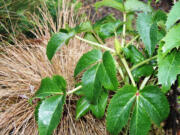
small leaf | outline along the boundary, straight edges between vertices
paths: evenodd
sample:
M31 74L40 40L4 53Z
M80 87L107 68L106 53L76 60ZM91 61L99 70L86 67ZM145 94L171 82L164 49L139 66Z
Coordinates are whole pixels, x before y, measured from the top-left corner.
M145 111L145 109L144 109L142 104L140 104L139 100L141 100L138 95L136 98L136 102L134 110L132 116L130 124L130 135L147 135L148 131L150 130L151 122L149 117Z
M116 66L113 56L109 53L111 52L107 51L103 54L103 64L106 72L113 86L113 89L110 90L115 90L117 89L119 84L118 83L117 76L116 78L117 73L116 70ZM103 84L106 83L108 82L103 82Z
M66 82L63 78L63 77L56 75L52 77L52 79L48 77L43 79L42 79L40 87L36 93L35 92L35 97L38 98L44 98L48 96L55 95L53 94L58 94L62 93L63 95L63 93L66 89Z
M90 102L90 103L95 104L97 104L97 101L102 91L102 87L100 82L102 74L101 76L101 74L100 69L101 71L100 65L99 63L95 65L86 71L83 75L82 80L82 84L84 92L85 95Z
M159 126L160 126L160 123L167 118L167 117L169 113L169 106L167 98L165 96L157 86L148 86L146 87L142 90L140 92L140 97L139 104L142 104L143 108L147 111L146 112L149 116L152 121Z
M148 5L143 2L142 2L138 0L127 0L125 3L125 10L130 12L132 11L136 11L151 12L152 10L152 8Z
M180 37L179 39L180 35L180 24L177 25L173 27L169 31L166 35L163 40L165 43L165 44L162 49L163 49L163 52L166 53L170 52L172 49L176 47L179 48L180 44Z
M170 27L173 26L180 18L180 13L179 15L180 11L180 1L176 2L174 6L172 8L169 14L168 15L167 21L166 24L166 28L168 29L172 28Z
M116 31L118 35L119 34L122 32L122 27L123 23L119 20L116 20L118 21L110 22L106 23L101 25L99 30L98 33L99 37L103 40L104 40L113 36L114 36L114 34Z
M153 21L157 22L161 21L166 22L167 18L167 16L165 12L161 10L157 10L159 11L156 11L154 16L153 17Z
M122 88L115 94L111 100L109 105L108 107L106 121L107 130L112 134L115 135L117 135L121 130L127 123L130 115L131 109L135 100L135 96L137 89L135 87L128 85L127 85Z
M63 95L55 95L57 96L53 96L46 99L42 101L42 103L39 108L38 119L38 130L40 135L51 135L53 131L58 125L62 116L64 102L65 100L65 96Z
M49 60L51 60L55 54L62 46L63 45L68 42L70 38L72 38L75 34L75 32L71 31L73 32L66 33L60 32L53 35L48 43L46 51L46 54Z
M154 52L157 42L157 33L158 29L156 24L154 22L153 24L153 19L151 14L141 13L138 15L137 22L137 30L140 35L140 36L142 40L145 45L145 49L146 49L150 57L151 56L152 56Z
M94 49L84 54L79 60L77 64L75 69L74 74L75 77L81 72L85 69L89 67L91 65L95 63L101 59L102 59L102 52L99 50Z
M138 68L137 68L132 71L132 74L136 82L137 81L138 82L141 77L144 77L149 76L153 73L154 69L153 71L153 66L148 64L142 66Z
M89 33L85 33L84 38L84 39L97 43L99 43L95 36L91 33L87 32Z
M159 66L158 73L158 78L159 84L162 84L162 88L164 92L167 92L170 88L173 83L174 83L177 78L177 75L180 74L180 52L175 50L174 51L167 55L168 56L162 57L158 57L158 68ZM161 55L160 53L159 55Z
M144 60L144 56L143 55L134 45L131 45L125 48L123 48L123 52L124 52L126 58L129 59L132 64L136 64Z
M76 106L76 119L78 119L86 114L90 109L90 104L88 100L84 97L83 97L79 99Z
M95 5L96 10L101 7L104 6L114 8L120 11L124 11L124 8L122 2L121 2L117 0L101 0L103 1L96 2Z
M83 22L77 26L75 28L76 33L87 32L92 32L93 30L93 28L90 21L86 21L88 22Z
M95 117L100 119L101 118L104 116L105 111L107 104L108 96L108 92L104 91L101 95L99 99L98 98L98 102L97 105L91 105L90 108L92 112L93 115L95 115Z

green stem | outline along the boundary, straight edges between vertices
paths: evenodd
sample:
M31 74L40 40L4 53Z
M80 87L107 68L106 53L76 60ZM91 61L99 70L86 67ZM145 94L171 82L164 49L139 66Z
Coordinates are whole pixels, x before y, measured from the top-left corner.
M126 46L127 47L133 43L139 36L139 35L134 38L129 42L128 43Z
M82 38L76 35L75 37L80 40L90 44L93 46L95 46L101 48L105 50L107 50L113 53L115 53L115 50L114 50L110 48L105 46L106 45L101 45L101 44L90 41Z
M124 22L123 27L122 40L121 44L122 48L125 46L125 42L126 32L126 12L123 12L123 24Z
M140 89L140 90L143 89L150 78L152 76L149 76L145 78L141 84Z
M152 57L141 62L135 65L131 68L131 71L137 68L138 67L139 67L147 63L152 60L157 58L157 54L156 56Z
M120 74L120 75L122 78L123 81L124 79L124 75L122 69L119 65L117 61L115 61L117 69Z
M123 64L128 74L133 85L134 86L136 87L136 84L133 77L130 69L128 65L126 60L124 59L126 58L122 58L120 57Z
M69 95L81 89L83 87L81 85L79 86L74 89L67 92L67 95Z

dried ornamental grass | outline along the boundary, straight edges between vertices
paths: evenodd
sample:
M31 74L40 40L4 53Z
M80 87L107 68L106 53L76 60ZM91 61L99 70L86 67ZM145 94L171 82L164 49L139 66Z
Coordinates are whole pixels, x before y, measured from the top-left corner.
M1 47L1 51L0 60L0 120L0 134L4 135L8 134L19 135L34 135L38 134L37 127L36 123L34 119L34 112L35 104L31 106L28 102L28 99L33 96L34 92L38 89L41 79L47 76L51 76L54 74L58 74L63 76L67 81L68 85L68 89L72 89L74 85L73 72L77 61L82 54L90 49L87 45L81 43L75 39L71 41L70 46L64 46L60 52L53 58L52 64L47 60L46 53L46 45L42 43L38 45L31 44L27 45L21 44L15 46L11 46ZM67 103L65 107L65 112L61 122L57 129L54 132L55 135L85 135L97 135L105 135L106 133L104 120L96 120L90 115L85 116L82 120L75 121L75 106L77 98L70 96L67 99Z

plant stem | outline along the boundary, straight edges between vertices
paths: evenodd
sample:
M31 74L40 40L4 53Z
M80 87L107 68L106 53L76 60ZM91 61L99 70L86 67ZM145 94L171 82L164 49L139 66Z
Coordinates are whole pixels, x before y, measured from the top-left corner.
M136 87L136 84L133 77L129 67L125 59L126 58L121 58L121 60L128 74L133 85L134 86Z
M124 75L122 69L118 63L119 62L115 61L116 62L116 66L118 71L119 72L121 77L122 77L122 80L124 80Z
M123 12L123 24L124 22L123 27L122 40L121 44L122 48L125 46L125 42L126 32L126 12Z
M105 46L98 43L93 42L82 38L76 35L75 37L80 40L90 44L93 46L99 47L105 50L107 50L113 53L115 53L115 50L114 50L110 48Z
M134 38L129 42L128 43L126 46L127 47L133 43L139 36L139 35Z
M69 95L81 89L82 87L82 85L81 85L77 87L72 90L68 91L67 94L68 95Z
M141 84L140 89L140 90L143 89L150 78L152 76L149 76L145 78Z
M147 63L152 60L157 58L157 54L156 56L154 56L139 63L135 65L131 68L131 71L135 69L140 66L141 66Z

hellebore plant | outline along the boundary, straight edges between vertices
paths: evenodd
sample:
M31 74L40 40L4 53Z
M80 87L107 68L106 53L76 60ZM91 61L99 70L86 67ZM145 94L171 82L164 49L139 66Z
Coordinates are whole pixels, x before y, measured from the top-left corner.
M39 90L35 94L35 98L41 99L36 108L35 114L39 132L40 135L51 135L53 131L59 123L62 117L63 111L63 107L66 102L66 97L71 94L76 94L81 98L77 101L76 112L76 119L78 119L90 111L95 117L100 119L103 118L106 112L106 127L108 132L113 135L117 135L125 128L130 135L147 135L153 123L159 127L161 122L167 118L170 110L168 101L165 95L171 88L171 87L179 77L180 71L180 53L179 49L180 43L180 23L176 22L180 19L180 2L176 3L168 14L160 10L156 11L152 9L149 5L137 0L128 0L124 1L120 0L103 0L95 4L95 8L97 9L103 6L107 6L119 10L123 15L123 21L116 19L112 14L105 17L93 24L89 21L80 24L74 28L63 29L59 32L54 34L48 43L46 52L47 56L50 61L58 50L71 39L76 38L88 44L94 48L82 56L77 63L74 73L74 78L81 77L81 81L76 88L70 91L66 91L66 82L61 76L56 75L42 79ZM114 49L107 47L105 43L108 38L114 39ZM127 35L129 37L133 37L131 41L127 42L126 39ZM83 38L77 35L80 33L84 33ZM112 97L109 103L107 102L110 94ZM134 29L133 22L136 22L136 29Z

